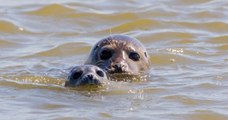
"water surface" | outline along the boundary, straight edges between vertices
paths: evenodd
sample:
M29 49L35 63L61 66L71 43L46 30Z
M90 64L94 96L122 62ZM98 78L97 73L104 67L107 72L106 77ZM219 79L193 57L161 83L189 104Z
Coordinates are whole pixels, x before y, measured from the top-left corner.
M0 110L0 119L17 119L21 120L40 119L71 120L76 119L132 119L175 120L228 120L228 12L228 2L225 0L193 0L189 1L177 0L112 0L83 1L65 0L49 0L49 2L43 0L37 1L33 0L7 1L0 0L0 101L1 105ZM63 87L66 75L66 70L71 66L83 64L92 46L102 38L111 34L123 34L139 39L147 49L150 55L151 63L150 77L148 81L130 82L112 82L106 88L96 92L71 90Z

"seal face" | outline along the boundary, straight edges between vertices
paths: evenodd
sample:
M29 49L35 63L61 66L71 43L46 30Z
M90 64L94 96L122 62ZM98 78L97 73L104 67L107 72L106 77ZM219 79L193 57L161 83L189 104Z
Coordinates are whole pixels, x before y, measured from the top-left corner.
M85 63L86 64L90 64L98 66L104 70L111 74L118 73L134 75L138 75L143 72L144 72L149 69L149 57L147 52L143 45L136 39L128 36L122 35L112 35L101 40L93 47L90 53L89 57Z
M94 85L101 86L107 79L106 73L103 70L96 66L92 65L84 65L80 66L77 66L73 68L70 72L68 76L68 81L66 81L65 86L68 87L73 87L87 85Z

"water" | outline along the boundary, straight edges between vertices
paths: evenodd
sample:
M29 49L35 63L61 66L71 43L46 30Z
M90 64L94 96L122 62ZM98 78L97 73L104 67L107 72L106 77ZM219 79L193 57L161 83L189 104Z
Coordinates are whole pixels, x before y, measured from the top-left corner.
M225 0L193 0L189 1L177 0L142 0L138 1L134 0L114 0L116 1L100 0L95 2L91 0L85 1L63 0L35 1L31 0L11 1L6 1L0 0L0 101L1 105L0 110L0 120L15 119L51 119L60 120L83 119L131 119L176 120L228 120L228 12L228 2ZM67 69L72 66L83 64L92 46L100 39L111 34L122 34L137 38L144 44L150 54L152 63L150 73L151 78L147 81L135 82L112 82L106 88L96 92L90 91L80 91L64 88L64 83Z

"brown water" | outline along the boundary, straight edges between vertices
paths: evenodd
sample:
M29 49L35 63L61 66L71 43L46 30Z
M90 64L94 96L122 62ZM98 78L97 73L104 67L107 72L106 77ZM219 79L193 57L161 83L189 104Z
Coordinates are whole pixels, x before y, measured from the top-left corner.
M33 0L29 0L13 1L9 2L0 0L0 105L0 119L21 120L42 119L68 120L77 119L141 119L164 120L228 120L228 114L228 11L228 0L155 0L151 1L147 0L101 0L97 1L89 0L85 1L63 0L49 0L49 2L42 0L37 1ZM138 38L146 47L150 55L152 64L150 72L150 78L148 81L132 82L111 82L106 88L96 92L71 90L63 87L66 74L66 69L72 66L83 64L92 46L100 39L111 34L123 34Z

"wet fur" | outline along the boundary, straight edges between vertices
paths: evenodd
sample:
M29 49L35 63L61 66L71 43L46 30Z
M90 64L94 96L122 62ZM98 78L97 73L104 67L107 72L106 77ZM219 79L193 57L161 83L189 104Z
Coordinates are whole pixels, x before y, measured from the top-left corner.
M112 35L101 40L93 47L87 60L85 63L86 64L90 64L98 66L107 71L111 68L108 68L113 61L111 60L108 61L108 63L104 61L99 59L99 53L104 46L110 46L114 49L118 49L126 51L136 51L140 52L141 56L145 59L141 59L142 62L135 62L129 61L126 59L127 64L131 64L129 63L136 64L141 64L143 67L131 65L132 66L136 69L137 68L139 69L138 71L136 70L135 71L139 72L143 72L149 69L150 64L149 59L149 57L146 50L142 44L136 39L123 35ZM133 73L128 73L130 74L134 74L137 72L131 72Z

